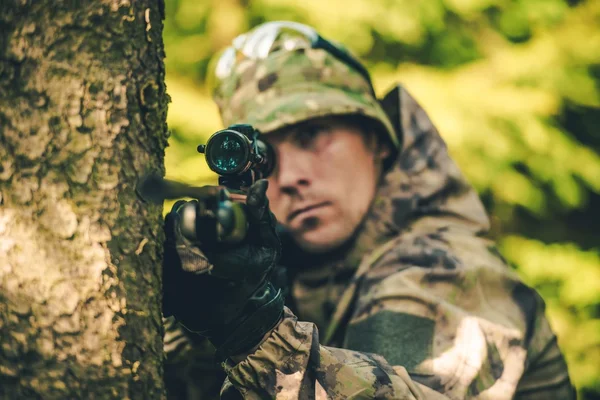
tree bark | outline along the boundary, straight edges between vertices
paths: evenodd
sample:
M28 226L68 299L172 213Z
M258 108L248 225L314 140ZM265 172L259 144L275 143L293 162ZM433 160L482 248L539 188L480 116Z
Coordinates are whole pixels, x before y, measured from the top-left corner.
M167 143L166 112L168 98L165 92L162 32L163 0L106 0L84 1L52 0L4 0L0 2L0 399L88 399L163 398L160 261L162 256L162 208L142 202L134 190L139 177L150 170L164 174L163 157Z

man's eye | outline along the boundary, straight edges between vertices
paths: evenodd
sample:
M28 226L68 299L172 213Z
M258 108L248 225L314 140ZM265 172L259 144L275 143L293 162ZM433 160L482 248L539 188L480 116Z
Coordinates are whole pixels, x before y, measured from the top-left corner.
M321 131L321 127L308 127L301 130L296 133L296 140L299 145L304 148L311 146Z

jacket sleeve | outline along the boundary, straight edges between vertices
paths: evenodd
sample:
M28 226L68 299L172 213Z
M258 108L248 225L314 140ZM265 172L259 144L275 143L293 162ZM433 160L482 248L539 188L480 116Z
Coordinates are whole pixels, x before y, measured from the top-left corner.
M257 351L236 365L225 367L231 386L248 399L282 398L317 399L513 399L574 399L565 362L544 314L544 304L540 297L512 274L490 242L471 236L452 235L451 239L438 235L404 238L363 277L345 332L342 349L319 345L319 334L314 324L298 321L288 310L284 319Z
M225 399L241 398L231 394L236 390L245 399L395 399L402 400L425 399L442 400L447 398L411 380L404 368L400 367L392 368L383 357L378 355L319 345L319 336L316 326L312 323L300 321L286 308L284 318L258 350L236 365L226 367L228 378L221 395Z

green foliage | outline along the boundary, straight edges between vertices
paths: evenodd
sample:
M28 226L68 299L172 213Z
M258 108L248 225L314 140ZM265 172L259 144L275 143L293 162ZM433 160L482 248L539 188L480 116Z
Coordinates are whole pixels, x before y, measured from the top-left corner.
M216 107L211 101L203 84L210 57L238 34L263 21L285 19L312 24L325 36L343 43L361 57L371 71L380 95L395 82L402 82L427 109L449 146L450 151L485 202L494 220L494 230L505 254L526 282L540 290L547 303L550 317L569 362L572 377L581 394L600 394L600 255L598 222L600 218L600 136L600 1L532 0L219 0L205 1L173 0L166 2L165 39L168 90L172 98L168 121L172 136L166 158L168 176L200 185L216 181L194 148L222 125Z

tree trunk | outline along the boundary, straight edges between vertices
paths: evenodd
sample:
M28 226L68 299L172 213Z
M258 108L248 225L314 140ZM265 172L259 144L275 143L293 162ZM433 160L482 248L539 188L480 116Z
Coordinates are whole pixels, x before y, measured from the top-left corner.
M164 149L167 145L166 110L168 98L165 92L162 33L163 5L161 0L105 0L83 1L53 0L1 0L0 5L0 399L119 399L130 398L151 399L163 397L160 262L162 255L162 208L145 203L134 192L138 178L150 169L163 174Z

